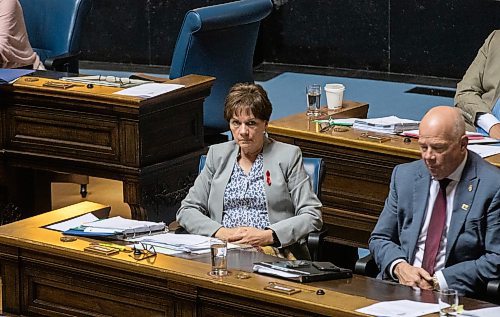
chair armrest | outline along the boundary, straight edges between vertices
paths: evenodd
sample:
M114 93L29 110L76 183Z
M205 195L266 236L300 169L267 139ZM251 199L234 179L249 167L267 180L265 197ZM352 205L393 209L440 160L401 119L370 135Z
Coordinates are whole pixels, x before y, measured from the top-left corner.
M134 79L150 81L159 83L168 82L170 81L170 79L156 76L154 76L142 73L135 73L131 75L130 74L129 79Z
M500 303L500 279L496 280L492 280L488 282L487 287L487 293L488 297L492 299L494 302L499 303Z
M78 73L78 59L80 55L80 52L76 53L67 53L55 56L48 57L44 62L45 67L50 70Z
M307 240L307 244L311 257L312 261L319 261L321 258L321 245L328 231L326 229L322 229L324 230L312 232L308 235Z
M180 225L177 221L172 221L168 226L169 232L173 232L176 234L187 234L188 232L182 227Z
M354 272L356 274L364 275L366 276L375 277L379 274L379 270L371 254L368 255L360 259L355 263Z

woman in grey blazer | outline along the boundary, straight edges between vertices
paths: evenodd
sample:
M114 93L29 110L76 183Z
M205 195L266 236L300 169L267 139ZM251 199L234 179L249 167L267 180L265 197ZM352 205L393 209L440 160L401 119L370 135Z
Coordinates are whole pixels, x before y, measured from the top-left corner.
M209 150L205 166L187 195L177 213L177 222L190 233L223 238L235 243L250 244L257 247L277 246L283 255L288 256L290 251L296 258L309 259L309 253L304 239L308 233L322 228L321 204L314 192L303 166L301 151L298 147L269 139L266 135L266 129L272 110L272 106L263 88L256 84L236 84L230 91L225 102L224 115L229 124L233 137L233 141L212 145Z

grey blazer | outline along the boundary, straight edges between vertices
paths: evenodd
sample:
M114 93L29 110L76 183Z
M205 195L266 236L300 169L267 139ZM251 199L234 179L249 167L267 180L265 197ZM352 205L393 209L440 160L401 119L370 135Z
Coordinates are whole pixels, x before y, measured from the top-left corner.
M488 37L478 52L476 57L466 72L463 78L457 85L457 89L455 97L455 105L461 109L469 131L476 131L475 124L478 113L490 113L500 95L500 30L494 30Z
M500 170L485 161L473 152L469 151L468 158L456 190L451 221L447 238L445 267L442 272L450 288L456 289L463 294L481 293L485 292L487 281L500 277ZM393 171L389 194L383 210L370 238L369 247L381 271L380 278L391 278L387 271L391 263L397 259L403 259L413 264L417 241L426 210L431 177L423 161L419 160L415 162L399 165Z
M308 258L308 251L304 239L307 234L322 228L321 203L315 194L303 166L301 150L297 147L266 138L263 150L263 167L264 173L270 172L271 184L265 183L265 190L271 230L275 232L283 247L289 247L297 258ZM223 195L239 153L239 147L236 142L231 141L210 146L205 166L187 195L177 213L177 222L190 233L211 236L222 226Z

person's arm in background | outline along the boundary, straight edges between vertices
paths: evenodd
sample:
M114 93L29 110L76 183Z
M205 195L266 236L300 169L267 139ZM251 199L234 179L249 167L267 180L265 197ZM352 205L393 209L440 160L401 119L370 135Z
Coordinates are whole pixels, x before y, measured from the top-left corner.
M33 50L29 42L21 6L17 0L0 0L0 67L5 68L13 68L32 65L34 69L45 69L38 56Z
M500 123L491 113L491 105L481 97L494 87L485 87L485 83L484 74L486 70L485 68L492 49L491 44L495 37L499 37L500 33L494 30L488 37L478 52L476 57L467 70L462 80L457 85L457 89L455 97L455 105L461 109L469 129L474 126L478 125L486 131L492 133L491 137L496 137L500 137L500 133L496 136L497 130L500 132Z

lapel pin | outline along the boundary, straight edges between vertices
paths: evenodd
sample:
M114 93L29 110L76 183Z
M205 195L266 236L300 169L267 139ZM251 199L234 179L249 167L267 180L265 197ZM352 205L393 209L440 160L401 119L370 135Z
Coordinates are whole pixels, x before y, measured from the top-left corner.
M271 187L271 178L269 170L267 170L266 173L266 181L269 187L270 185Z
M469 209L469 205L465 204L462 204L461 208L466 211Z
M472 192L473 188L472 184L471 183L468 187L468 191L471 192Z

